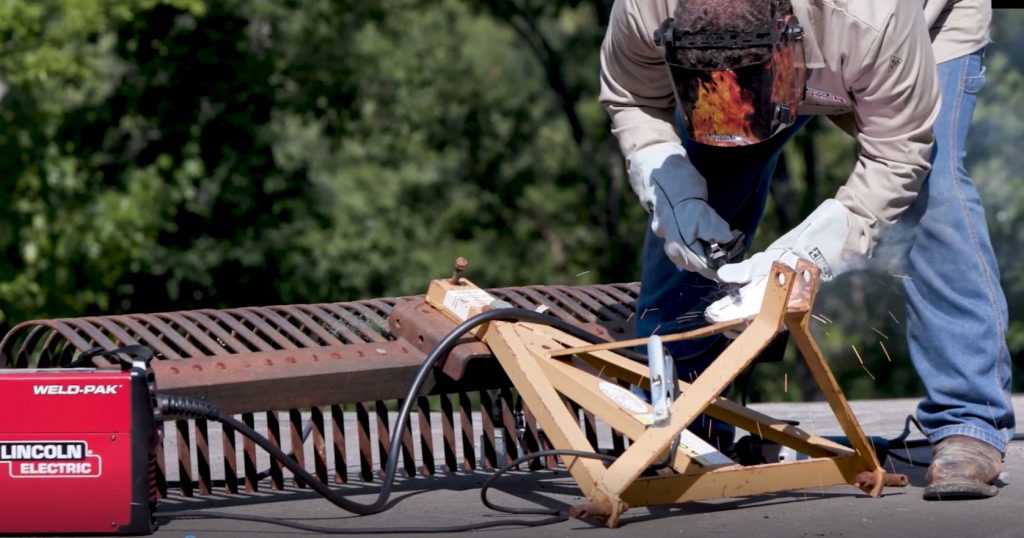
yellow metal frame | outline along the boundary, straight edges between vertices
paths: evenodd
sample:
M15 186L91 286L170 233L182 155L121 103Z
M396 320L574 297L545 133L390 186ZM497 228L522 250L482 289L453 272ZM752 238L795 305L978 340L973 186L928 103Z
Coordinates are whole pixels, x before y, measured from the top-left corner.
M802 261L795 270L779 263L773 266L760 313L750 320L713 325L699 330L662 337L664 341L691 339L745 327L739 335L693 383L678 381L678 398L672 403L669 425L649 428L650 407L639 413L634 404L621 404L600 389L611 380L649 388L648 368L611 350L646 343L646 339L593 345L548 326L530 323L493 321L475 331L491 349L555 448L595 452L582 430L578 419L565 404L567 398L598 417L631 440L629 448L609 467L597 460L568 456L561 458L589 502L573 508L576 517L597 516L609 527L616 527L623 513L631 506L646 506L761 494L849 483L876 498L886 483L897 484L896 476L885 473L809 331L810 312L817 289L819 271L812 263ZM788 330L852 446L843 446L732 402L720 396L781 330ZM654 463L664 461L674 441L702 412L808 456L807 460L746 466L735 465L704 466L681 449L673 453L670 466L676 474L647 477L640 475ZM445 295L454 290L476 289L464 278L458 284L447 280L432 280L426 300L454 319L463 320L487 307L473 304L456 311Z

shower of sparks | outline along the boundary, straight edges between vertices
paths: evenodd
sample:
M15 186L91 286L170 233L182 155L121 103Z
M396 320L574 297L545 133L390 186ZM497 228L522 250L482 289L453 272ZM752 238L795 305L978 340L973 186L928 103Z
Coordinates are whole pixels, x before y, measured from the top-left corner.
M828 323L833 323L833 321L829 318L823 314L818 314Z
M888 362L892 362L891 358L883 342L879 340L879 343L888 361Z
M890 311L888 311L888 312L890 316L896 324L897 324L901 323L899 321L894 314Z
M576 277L580 277L589 274L591 271L588 270L580 273L576 275Z
M872 330L887 340L890 338L885 334L879 330L874 327L871 327Z

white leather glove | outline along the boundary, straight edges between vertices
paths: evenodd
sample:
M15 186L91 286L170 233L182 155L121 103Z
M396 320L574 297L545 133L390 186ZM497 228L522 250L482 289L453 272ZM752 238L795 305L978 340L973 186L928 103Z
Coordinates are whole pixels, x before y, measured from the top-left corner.
M706 181L688 159L685 149L678 143L660 143L637 151L627 158L631 185L644 206L652 216L651 226L655 234L665 240L664 250L669 258L681 269L698 273L710 279L716 279L715 271L709 265L705 248L701 242L727 244L735 237L728 224L707 203L708 194Z
M821 270L821 280L827 281L852 268L864 259L864 254L848 247L852 234L861 235L859 220L844 205L833 199L827 199L799 225L771 244L764 252L758 253L743 262L725 265L718 270L718 281L742 285L737 291L711 304L705 311L705 317L712 322L722 322L753 317L760 311L769 273L774 262L779 261L795 268L797 260L801 258L815 263Z

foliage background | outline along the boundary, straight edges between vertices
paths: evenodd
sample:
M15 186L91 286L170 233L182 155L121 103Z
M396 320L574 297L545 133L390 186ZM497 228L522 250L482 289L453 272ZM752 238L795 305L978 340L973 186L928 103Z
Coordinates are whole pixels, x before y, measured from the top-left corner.
M425 281L447 270L457 254L470 258L473 279L486 286L635 281L645 217L626 183L622 160L597 99L597 55L611 1L473 0L5 0L0 3L0 244L0 333L30 318L341 300L422 293ZM1011 310L1010 349L1019 362L1024 355L1024 270L1018 262L1024 221L1024 53L1024 10L999 11L988 57L988 75L969 142L969 165L983 195ZM854 398L916 395L921 391L902 344L902 307L897 279L881 266L829 286L817 309L832 321L815 329L843 384ZM847 178L855 154L852 141L825 122L814 121L788 148L774 184L770 209L756 241L762 247L800 219ZM754 380L752 398L797 399L816 397L791 353L782 363L763 366Z

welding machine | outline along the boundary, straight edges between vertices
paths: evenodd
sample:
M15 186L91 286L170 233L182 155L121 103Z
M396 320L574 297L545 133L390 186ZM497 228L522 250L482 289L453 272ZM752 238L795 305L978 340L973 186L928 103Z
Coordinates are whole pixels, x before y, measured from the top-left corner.
M154 477L156 432L152 404L144 365L140 363L134 367L118 369L42 369L0 370L0 530L0 534L149 534L153 531L152 517L156 496Z

